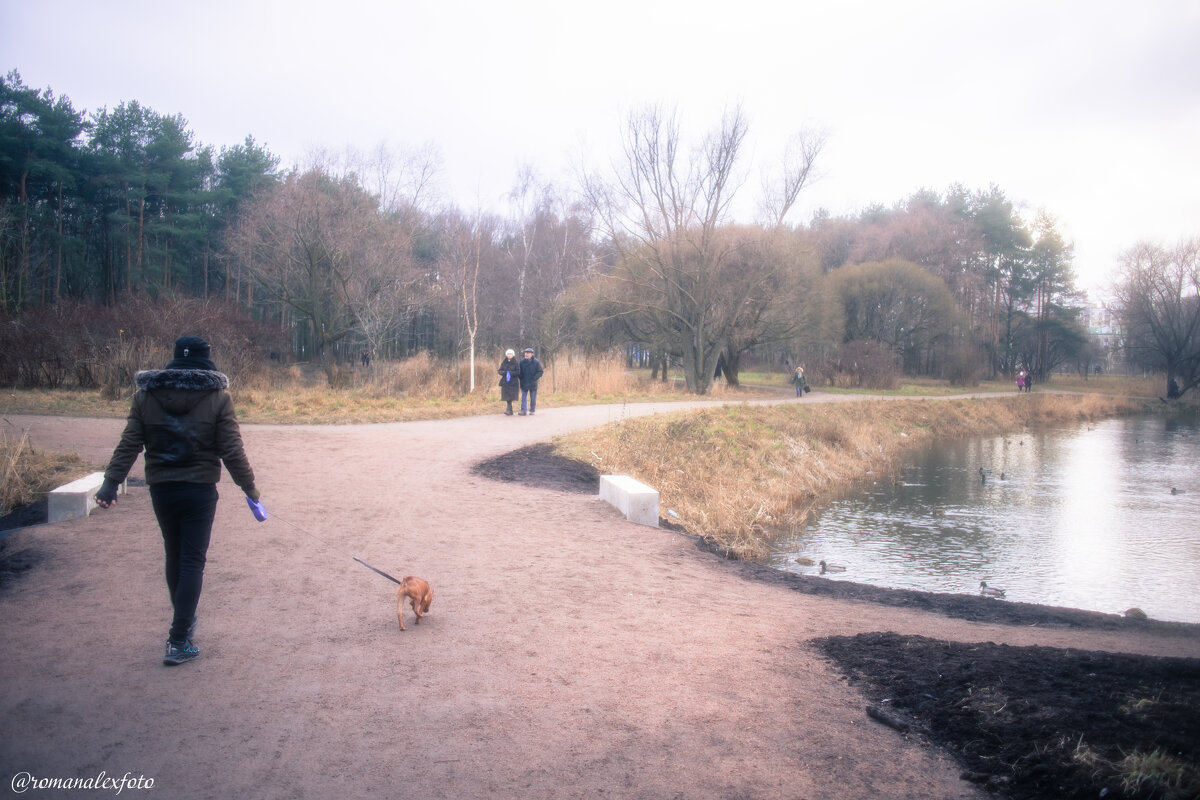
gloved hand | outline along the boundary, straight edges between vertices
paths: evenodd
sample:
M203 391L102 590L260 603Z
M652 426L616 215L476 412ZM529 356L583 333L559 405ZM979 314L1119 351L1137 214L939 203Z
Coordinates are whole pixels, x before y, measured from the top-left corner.
M259 491L255 486L251 486L250 488L245 491L246 496L255 501L259 501L261 495Z
M117 502L117 493L119 485L116 481L105 478L100 489L96 493L95 497L96 503L106 509Z

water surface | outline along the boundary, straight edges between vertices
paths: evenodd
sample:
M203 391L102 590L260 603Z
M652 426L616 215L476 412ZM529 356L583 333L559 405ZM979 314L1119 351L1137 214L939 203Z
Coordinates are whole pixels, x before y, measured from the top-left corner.
M815 575L819 568L797 564L797 556L844 565L847 571L826 578L925 591L978 593L981 579L1007 590L1006 599L1116 613L1136 605L1157 619L1200 623L1200 430L1195 426L1152 417L1105 421L1042 432L942 443L915 455L896 483L881 480L858 495L831 504L798 537L781 540L767 559L774 567Z

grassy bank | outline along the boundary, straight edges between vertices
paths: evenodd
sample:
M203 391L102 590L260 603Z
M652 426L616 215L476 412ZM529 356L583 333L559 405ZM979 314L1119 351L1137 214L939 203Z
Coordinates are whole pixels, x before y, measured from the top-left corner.
M1013 395L982 399L914 399L769 406L731 405L682 414L635 418L557 440L558 453L594 464L603 473L629 474L660 490L660 513L676 512L672 519L737 558L757 557L774 534L803 525L814 508L852 489L857 482L872 476L894 476L907 454L936 438L1001 434L1041 425L1099 419L1142 411L1143 403L1123 396L1049 394Z
M0 434L0 468L2 472L0 484L0 516L4 516L15 508L42 500L51 490L102 468L96 465L90 465L75 455L37 451L29 444L27 435L13 441L6 434Z

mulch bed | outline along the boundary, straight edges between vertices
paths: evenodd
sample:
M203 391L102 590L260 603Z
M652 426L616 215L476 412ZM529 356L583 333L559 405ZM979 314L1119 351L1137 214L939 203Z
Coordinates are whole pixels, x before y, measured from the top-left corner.
M963 777L1013 800L1044 798L1116 798L1200 800L1200 659L1163 658L1040 647L956 643L890 633L873 633L812 641L872 701L867 714L906 737L918 737L944 748L963 765ZM747 562L730 562L731 568L750 579L784 584L797 592L911 608L979 622L1085 629L1145 630L1193 636L1196 626L963 595L897 590L787 573ZM599 473L592 467L555 454L549 444L536 444L475 465L473 472L487 478L572 493L598 493ZM1122 761L1131 754L1159 756L1158 766L1148 762L1124 779Z
M24 527L45 523L48 517L47 509L48 505L47 500L43 499L26 505L18 506L8 513L0 517L0 531L8 531Z
M956 643L890 633L872 633L849 637L831 637L813 641L871 701L873 716L908 737L922 737L946 749L965 766L964 776L1016 800L1040 798L1200 798L1200 771L1195 760L1200 736L1200 659L1156 658L1056 648ZM1158 770L1150 764L1139 765L1131 778L1123 781L1121 763L1134 754L1166 756Z
M550 444L537 443L476 464L472 469L473 473L493 480L516 483L541 488L580 494L598 494L600 472L590 465L556 454Z

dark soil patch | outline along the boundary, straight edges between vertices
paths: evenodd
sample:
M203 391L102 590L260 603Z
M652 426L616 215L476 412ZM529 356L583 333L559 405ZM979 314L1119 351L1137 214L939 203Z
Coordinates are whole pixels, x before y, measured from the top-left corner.
M566 492L585 494L598 494L600 472L590 465L556 454L549 443L537 443L476 464L472 469L472 473L489 479Z
M817 639L813 643L859 686L882 715L909 729L902 735L923 737L942 746L965 766L964 778L980 782L1010 798L1200 798L1200 766L1196 759L1200 730L1200 659L1146 657L1055 648L956 643L888 633ZM1157 772L1150 763L1121 765L1128 756L1153 754L1162 760Z
M48 518L47 508L48 504L47 500L43 499L30 504L19 506L0 518L0 531L7 531L19 528L45 523Z
M26 548L18 550L11 547L9 542L0 539L0 592L4 591L13 582L40 562L42 557L39 552L31 548Z

